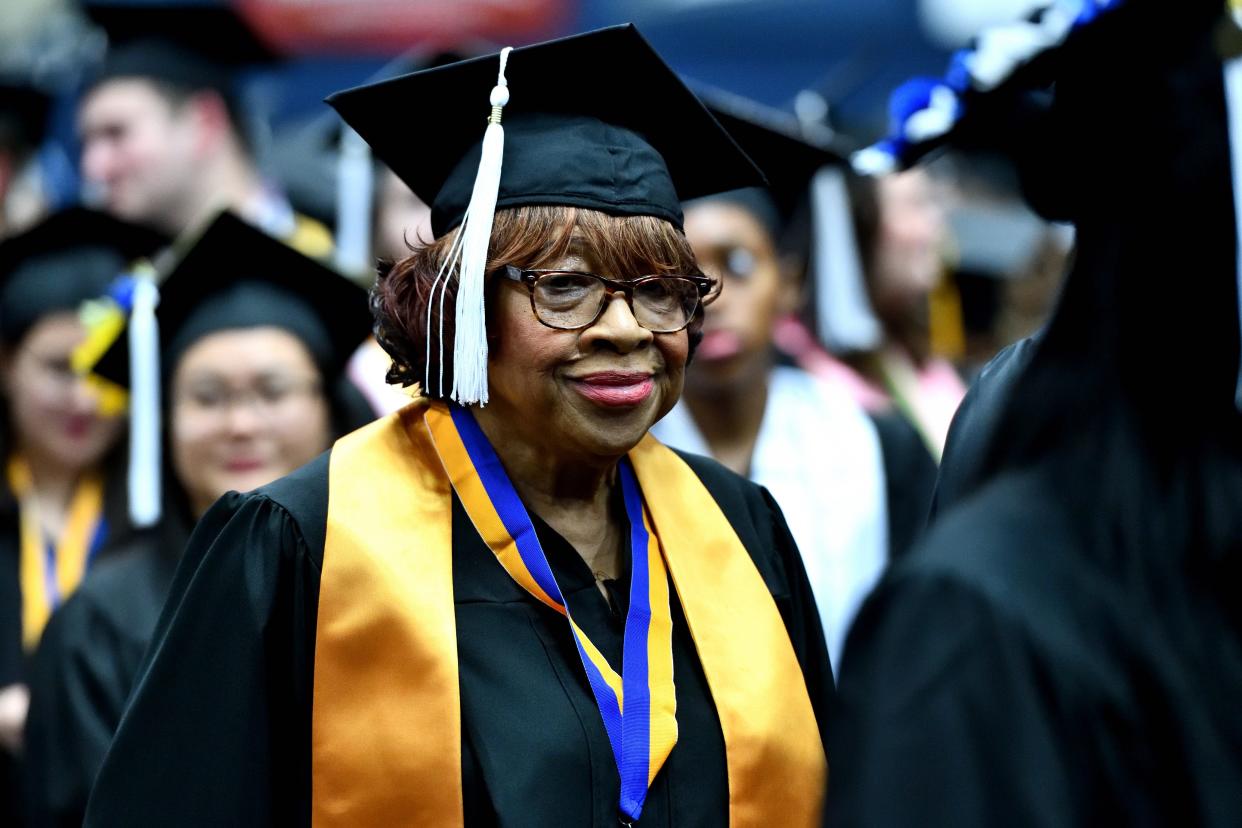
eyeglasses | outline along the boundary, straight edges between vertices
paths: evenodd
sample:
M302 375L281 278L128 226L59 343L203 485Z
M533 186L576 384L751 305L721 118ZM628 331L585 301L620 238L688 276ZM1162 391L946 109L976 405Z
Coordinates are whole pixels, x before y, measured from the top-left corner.
M705 276L644 276L633 280L619 281L584 272L549 270L523 270L508 264L501 272L506 278L524 284L528 289L532 310L539 322L548 327L563 330L579 330L592 326L603 313L611 296L618 293L623 294L638 325L654 333L674 333L687 327L715 284Z
M302 397L317 395L321 392L320 380L307 378L302 380L275 381L263 383L251 388L239 389L224 385L210 384L191 388L177 394L176 400L189 414L209 418L221 417L238 406L245 405L261 417L274 418L286 413L290 404Z

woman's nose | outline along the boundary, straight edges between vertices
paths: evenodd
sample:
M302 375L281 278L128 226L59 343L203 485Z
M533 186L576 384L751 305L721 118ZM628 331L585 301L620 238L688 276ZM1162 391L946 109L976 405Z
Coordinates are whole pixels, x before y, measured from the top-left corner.
M609 345L621 353L627 353L648 343L653 339L653 333L639 325L625 296L620 293L613 293L609 297L604 311L594 324L583 332L583 339L589 342Z

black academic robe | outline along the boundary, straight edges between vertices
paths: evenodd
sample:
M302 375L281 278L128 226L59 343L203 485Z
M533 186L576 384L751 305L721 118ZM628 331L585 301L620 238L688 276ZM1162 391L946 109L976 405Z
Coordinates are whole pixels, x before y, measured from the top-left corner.
M18 505L5 480L0 479L0 687L27 682L30 659L23 646L20 564L20 518ZM104 518L107 522L108 534L94 561L96 565L109 558L136 534L127 521L123 485L115 485L115 476L110 474L105 485ZM0 747L0 825L25 825L21 779L21 760Z
M946 511L962 499L979 483L993 435L1001 425L1010 393L1038 349L1039 335L1019 340L1003 349L987 363L971 385L953 417L940 463L931 504L929 520L934 520L939 512Z
M919 433L905 416L894 410L869 414L879 437L884 465L889 539L889 559L893 560L903 557L920 537L927 525L929 508L936 482L937 464Z
M1240 639L1206 589L1187 604L1202 615L1191 625L1212 657L1207 670L1157 619L1161 606L1134 600L1135 587L1083 552L1090 541L1057 494L1053 478L1038 470L1008 473L940 519L916 553L894 565L862 609L847 643L831 727L832 780L828 790L827 826L1021 827L1242 825L1242 746L1238 739L1240 685L1229 686L1242 660Z
M152 645L150 659L99 775L88 811L87 826L165 825L310 825L311 715L317 605L328 499L326 457L250 496L228 495L204 517L189 544ZM462 775L468 826L616 825L619 781L606 735L564 618L533 600L501 569L454 497L453 514L453 567L462 715ZM804 674L821 732L833 685L819 617L793 540L776 505L764 490L705 458L687 458L731 522L777 602ZM727 823L728 792L722 731L681 609L673 593L674 664L677 686L679 740L650 791L641 826L719 826ZM536 524L544 549L577 621L612 663L620 664L626 592L613 584L607 601L580 557L547 526Z
M169 514L156 533L135 538L90 572L78 589L50 619L28 671L31 704L27 720L23 758L28 826L32 828L81 826L92 784L121 718L132 687L136 681L188 535L188 522Z

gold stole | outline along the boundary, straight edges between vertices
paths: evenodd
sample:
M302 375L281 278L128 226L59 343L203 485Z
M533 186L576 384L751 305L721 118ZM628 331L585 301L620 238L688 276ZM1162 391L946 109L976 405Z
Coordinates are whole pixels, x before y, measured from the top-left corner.
M423 420L426 403L415 403L336 442L330 458L328 513L316 637L312 734L312 821L317 827L391 825L449 828L463 825L460 706L452 577L451 489ZM673 452L648 435L630 455L715 703L725 740L731 826L818 826L827 767L805 682L775 603L741 542L700 480Z
M103 484L100 476L92 472L84 475L75 489L61 536L55 545L54 571L48 572L46 542L36 506L32 499L32 482L30 469L21 457L11 456L7 466L7 481L19 508L19 573L22 608L22 637L24 650L30 652L38 645L42 632L55 608L48 590L52 582L61 601L67 599L80 583L90 562L91 545L103 514Z

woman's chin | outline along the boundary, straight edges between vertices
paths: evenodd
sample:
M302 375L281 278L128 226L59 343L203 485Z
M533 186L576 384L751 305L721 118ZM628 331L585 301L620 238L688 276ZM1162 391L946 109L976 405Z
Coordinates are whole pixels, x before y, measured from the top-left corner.
M631 406L600 405L585 401L572 406L573 417L567 418L566 426L568 442L587 448L591 453L603 456L622 456L636 446L665 411L659 404L658 395L653 395L641 403Z

